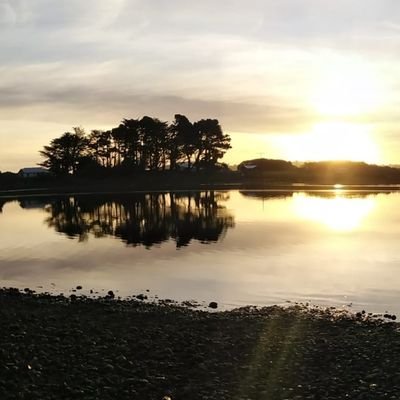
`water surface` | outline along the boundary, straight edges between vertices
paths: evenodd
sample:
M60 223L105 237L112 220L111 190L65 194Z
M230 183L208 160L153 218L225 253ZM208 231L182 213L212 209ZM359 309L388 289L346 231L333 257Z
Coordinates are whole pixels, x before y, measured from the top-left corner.
M28 197L17 199L0 199L0 285L26 287L68 294L76 285L82 285L86 293L91 289L102 293L112 290L122 296L142 293L180 300L217 301L226 308L248 304L283 304L287 301L299 301L379 312L399 312L400 276L400 194L396 192L382 192L334 190L307 192L278 191L216 191L164 193L142 193L119 195L89 195L54 197Z

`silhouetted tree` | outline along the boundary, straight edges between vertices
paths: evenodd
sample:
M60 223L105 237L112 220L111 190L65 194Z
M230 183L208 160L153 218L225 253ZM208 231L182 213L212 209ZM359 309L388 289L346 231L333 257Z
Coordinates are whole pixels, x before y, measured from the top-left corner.
M147 116L140 119L124 119L118 127L106 131L94 130L87 137L81 128L75 128L73 133L67 132L60 137L52 140L40 153L46 160L39 165L45 166L58 175L67 174L74 174L79 171L95 171L99 172L103 169L112 169L118 167L123 167L128 169L145 171L150 170L176 170L180 161L186 161L189 169L214 166L230 147L230 137L224 133L217 119L203 119L193 124L186 116L176 114L174 122L170 125L166 122Z
M196 142L197 146L196 153L196 159L195 163L198 170L200 166L211 167L217 163L218 159L222 158L226 151L231 148L229 135L224 134L218 120L214 119L203 119L193 124L197 139Z
M138 168L141 156L141 142L140 121L136 119L124 119L120 125L116 128L112 129L112 135L116 144L116 148L119 153L119 164L124 165L127 167Z
M172 155L171 153L171 166L175 167L177 163L181 159L180 155L184 156L187 163L189 170L192 166L192 158L196 151L197 145L198 143L193 125L188 119L187 117L179 114L175 114L175 120L170 128L174 134L174 139L176 147L176 152Z
M165 169L166 161L166 144L168 128L168 124L157 119L146 116L140 120L140 131L141 135L140 138L142 146L142 150L141 165L142 169L148 169L152 170Z
M67 132L58 138L52 140L48 146L44 146L44 150L40 151L41 156L45 158L45 161L40 164L56 174L59 175L73 174L77 172L80 163L86 152L88 143L82 128L73 128L74 132Z

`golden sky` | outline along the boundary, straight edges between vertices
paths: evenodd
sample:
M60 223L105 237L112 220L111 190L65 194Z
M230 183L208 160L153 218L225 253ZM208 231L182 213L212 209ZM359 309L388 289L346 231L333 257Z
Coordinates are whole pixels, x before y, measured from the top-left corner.
M400 3L396 0L337 0L329 2L318 0L228 0L192 2L181 0L57 0L0 0L0 171L15 170L41 162L38 151L53 138L78 125L88 130L114 127L124 118L137 118L147 114L170 122L176 113L185 114L192 120L203 118L219 118L225 132L231 134L233 147L223 160L233 164L245 159L261 157L301 160L338 159L363 160L376 163L400 163L400 137L397 131L400 75Z

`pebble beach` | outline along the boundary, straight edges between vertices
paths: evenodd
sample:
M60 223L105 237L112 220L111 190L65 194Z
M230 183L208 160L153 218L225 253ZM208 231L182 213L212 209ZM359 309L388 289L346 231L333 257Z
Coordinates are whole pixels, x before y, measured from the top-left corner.
M240 399L244 400L325 399L400 399L400 332L395 317L377 318L366 313L352 313L334 309L312 308L301 305L263 307L246 307L230 311L213 311L197 310L161 301L154 305L140 300L117 300L109 297L92 299L82 296L65 297L21 292L16 289L1 289L0 294L0 399L156 399Z

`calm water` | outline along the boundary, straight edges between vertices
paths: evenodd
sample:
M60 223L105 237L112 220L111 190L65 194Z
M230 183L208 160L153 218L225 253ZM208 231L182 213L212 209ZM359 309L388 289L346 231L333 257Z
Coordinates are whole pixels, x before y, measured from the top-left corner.
M148 295L179 300L218 301L225 308L248 304L263 305L299 301L379 312L400 312L400 193L362 193L338 190L322 192L242 192L236 191L151 194L147 193L107 196L35 197L16 199L0 199L0 285L67 293L77 285L103 293L111 289L123 297L148 291Z

